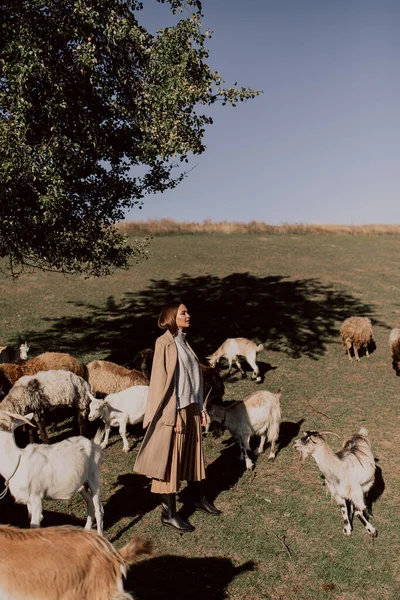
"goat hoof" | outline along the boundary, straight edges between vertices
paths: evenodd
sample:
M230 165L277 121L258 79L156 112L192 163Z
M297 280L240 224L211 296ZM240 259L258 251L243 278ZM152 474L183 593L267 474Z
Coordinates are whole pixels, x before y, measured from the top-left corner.
M352 533L351 529L348 529L344 528L343 530L343 534L349 537L349 535L350 537Z
M275 455L274 453L270 453L269 457L268 455L268 460L273 461L275 460Z
M123 452L127 454L128 452L129 454L129 447L125 448L123 448Z

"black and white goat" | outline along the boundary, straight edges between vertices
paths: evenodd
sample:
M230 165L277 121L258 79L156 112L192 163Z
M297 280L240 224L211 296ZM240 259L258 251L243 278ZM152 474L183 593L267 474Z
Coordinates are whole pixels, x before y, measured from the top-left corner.
M250 447L250 438L255 435L260 436L260 444L254 454L258 455L263 452L266 438L271 445L270 453L268 458L272 461L275 457L276 443L278 439L281 417L280 399L282 391L280 387L275 394L268 391L256 391L249 395L242 401L226 406L205 402L205 406L210 420L221 424L240 442L241 454L240 458L245 460L247 469L252 469L254 465L248 454Z
M306 431L301 438L295 441L294 448L299 452L302 463L310 454L314 459L325 480L327 488L333 498L340 506L344 522L343 534L350 536L352 531L354 512L359 518L370 535L376 538L377 530L368 522L367 508L365 500L365 495L374 483L376 466L368 437L368 431L362 427L359 432L346 439L340 451L335 453L327 444L322 434L328 432Z

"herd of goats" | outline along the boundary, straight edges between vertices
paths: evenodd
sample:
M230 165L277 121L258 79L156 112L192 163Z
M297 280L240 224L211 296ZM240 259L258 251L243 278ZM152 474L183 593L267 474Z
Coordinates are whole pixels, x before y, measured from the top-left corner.
M140 369L128 369L108 361L98 360L85 364L68 354L49 352L28 359L29 346L26 342L18 348L4 347L0 353L0 474L5 481L0 500L9 491L17 503L26 504L29 513L31 530L23 530L8 526L0 526L0 543L7 561L0 561L0 597L10 599L35 599L39 590L41 600L77 598L73 590L79 590L80 599L110 600L114 598L133 598L123 588L123 579L129 566L139 554L151 552L150 543L137 537L118 551L103 536L103 509L100 497L100 468L103 450L107 445L111 427L118 427L123 443L122 452L128 452L127 426L143 422L153 353L149 348L140 353ZM234 362L244 377L241 360L246 360L253 370L251 377L260 383L261 378L256 358L263 346L245 338L230 338L207 358L208 364L202 366L206 399L205 406L210 419L206 429L225 427L238 441L247 470L255 467L250 455L250 437L259 436L260 442L255 455L263 452L266 439L270 445L269 459L274 459L281 419L280 389L275 393L258 389L243 400L231 403L223 401L224 385L217 364L222 357L227 360L230 373ZM378 533L370 522L365 496L375 480L375 462L366 430L362 429L344 441L341 451L335 453L325 441L324 435L332 432L307 431L293 444L303 462L309 455L315 459L331 495L341 508L345 535L351 535L354 515L358 516L371 537ZM40 529L43 499L67 500L78 492L88 506L85 529L63 526ZM367 317L350 317L343 322L340 333L349 358L359 360L360 351L368 356L373 337L371 322ZM77 413L80 435L49 444L47 428L59 407L71 407ZM400 328L390 332L389 345L395 372L400 375ZM23 425L28 427L31 441L23 448L16 444L14 430ZM10 576L28 562L32 565L29 573L37 573L28 581ZM87 421L103 420L93 440L86 437ZM56 574L49 589L44 585L43 570L49 563ZM76 568L74 557L86 566L85 572ZM36 428L43 443L34 443ZM98 533L91 531L95 521Z

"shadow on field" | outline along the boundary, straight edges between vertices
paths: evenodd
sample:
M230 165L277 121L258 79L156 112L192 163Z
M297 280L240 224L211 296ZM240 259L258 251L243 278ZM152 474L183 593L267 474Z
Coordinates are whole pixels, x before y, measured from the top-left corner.
M263 343L266 351L273 350L284 352L294 359L304 355L316 360L325 353L327 344L339 341L338 324L351 315L367 315L371 317L373 306L365 303L342 290L326 284L315 278L290 280L282 276L257 277L248 273L234 273L223 278L207 275L194 277L184 274L172 281L161 279L153 280L147 289L137 292L129 292L118 302L111 295L103 306L80 303L75 305L84 311L81 317L64 316L50 322L47 330L43 332L30 331L26 334L32 349L32 355L45 351L68 352L76 356L100 353L116 363L130 367L137 352L147 347L153 347L155 340L160 334L157 324L157 318L161 308L166 302L177 300L186 303L192 316L190 340L201 360L213 351L228 337L244 336ZM262 361L262 352L258 355Z
M367 497L366 496L368 510L372 515L372 507L374 503L378 500L383 493L385 488L385 483L383 478L382 469L376 464L375 477L374 484L368 492ZM376 462L379 459L375 459Z
M151 600L159 598L169 598L175 600L209 600L222 600L228 597L225 590L231 581L240 574L254 570L256 564L251 561L236 567L230 559L221 557L189 558L181 556L166 555L140 562L131 568L124 587L132 593L137 600Z

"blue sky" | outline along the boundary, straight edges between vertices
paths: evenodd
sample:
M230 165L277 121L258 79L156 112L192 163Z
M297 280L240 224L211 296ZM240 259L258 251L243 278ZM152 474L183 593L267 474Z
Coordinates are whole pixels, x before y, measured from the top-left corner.
M207 149L202 155L192 158L189 166L195 166L183 183L174 190L146 197L142 210L134 209L126 216L130 221L169 217L179 221L249 221L253 219L270 223L399 224L400 218L400 2L395 0L203 0L204 27L214 31L209 43L211 67L219 71L229 87L232 83L264 90L264 94L234 108L218 106L210 108L215 123L206 130L205 141ZM145 0L142 22L152 30L173 24L169 9L153 0Z

